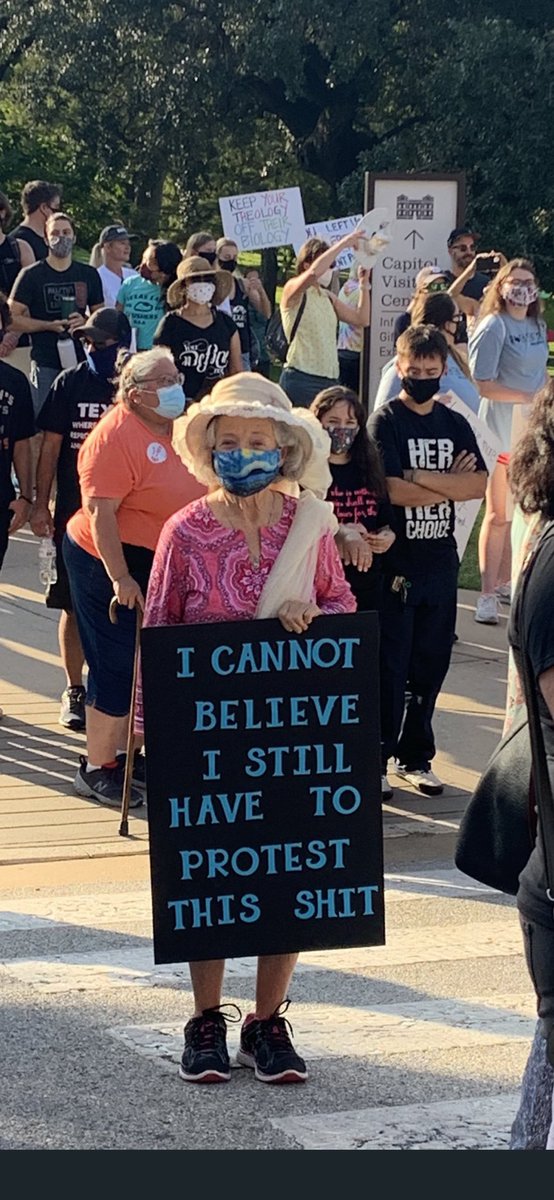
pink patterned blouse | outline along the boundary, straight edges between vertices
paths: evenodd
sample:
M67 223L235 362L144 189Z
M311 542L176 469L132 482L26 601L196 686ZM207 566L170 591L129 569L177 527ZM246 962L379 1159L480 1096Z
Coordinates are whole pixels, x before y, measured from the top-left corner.
M284 543L296 510L296 500L284 494L281 518L273 525L260 530L260 566L253 566L244 535L239 531L225 527L216 520L206 497L193 502L170 518L165 524L158 542L149 583L143 627L246 620L254 619L259 599L267 577ZM346 579L331 531L321 537L312 600L327 614L356 612L356 602ZM135 724L138 733L142 730L142 693L138 687Z

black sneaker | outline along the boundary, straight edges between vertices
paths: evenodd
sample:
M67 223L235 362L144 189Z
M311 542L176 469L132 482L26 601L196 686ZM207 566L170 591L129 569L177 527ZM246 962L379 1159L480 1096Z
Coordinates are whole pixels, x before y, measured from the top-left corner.
M305 1062L296 1052L292 1044L288 1030L293 1032L289 1022L279 1012L287 1010L290 1001L285 1001L286 1008L279 1007L270 1018L261 1020L251 1015L245 1019L241 1032L240 1048L237 1054L237 1060L240 1064L254 1069L256 1080L268 1083L279 1084L304 1082L308 1076Z
M239 1021L241 1017L240 1010L235 1006L228 1006L235 1008L238 1016L234 1017L227 1013L220 1007L204 1010L201 1016L191 1018L184 1027L185 1045L179 1068L179 1076L187 1082L200 1083L217 1083L229 1081L231 1077L230 1061L226 1043L226 1021Z
M145 756L137 749L134 753L132 779L132 785L146 793L146 761ZM126 761L126 753L118 753L116 758L124 776Z
M80 766L74 781L75 790L78 795L96 800L104 805L116 808L121 808L123 795L123 773L119 764L115 767L101 767L93 771L87 772L87 759L81 755ZM141 806L144 801L144 795L140 790L132 786L130 795L129 808L135 808Z
M85 688L79 685L67 687L62 694L59 718L59 724L73 731L83 731L85 727Z

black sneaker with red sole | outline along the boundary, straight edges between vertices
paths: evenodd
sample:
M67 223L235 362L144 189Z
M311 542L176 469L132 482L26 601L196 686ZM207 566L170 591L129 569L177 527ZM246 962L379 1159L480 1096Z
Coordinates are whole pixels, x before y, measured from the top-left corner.
M206 1084L228 1082L231 1077L230 1061L226 1041L226 1023L241 1020L240 1010L236 1006L227 1005L224 1012L223 1006L206 1009L200 1015L189 1020L184 1029L185 1044L179 1068L179 1077L187 1082ZM227 1010L234 1007L239 1016L232 1017Z
M251 1015L245 1019L241 1032L240 1048L237 1053L237 1063L254 1069L255 1077L259 1081L272 1084L302 1083L309 1077L305 1061L296 1053L289 1034L290 1025L278 1009L269 1019L259 1019Z

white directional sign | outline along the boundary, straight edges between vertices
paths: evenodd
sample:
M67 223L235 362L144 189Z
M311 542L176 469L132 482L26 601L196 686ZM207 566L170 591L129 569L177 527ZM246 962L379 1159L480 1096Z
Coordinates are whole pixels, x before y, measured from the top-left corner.
M388 209L391 219L392 240L373 268L372 276L369 383L369 410L372 410L382 368L393 355L393 328L395 319L407 306L413 292L418 271L425 265L449 267L447 240L449 234L460 222L459 177L429 178L414 176L401 179L374 176L371 207Z

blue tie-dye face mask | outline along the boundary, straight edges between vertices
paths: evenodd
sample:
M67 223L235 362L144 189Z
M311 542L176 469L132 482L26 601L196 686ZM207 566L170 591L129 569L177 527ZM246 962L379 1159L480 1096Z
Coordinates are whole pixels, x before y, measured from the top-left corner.
M271 484L280 473L281 463L281 451L277 448L272 450L248 450L238 449L214 452L213 457L214 470L225 490L234 495L247 496L257 493Z

